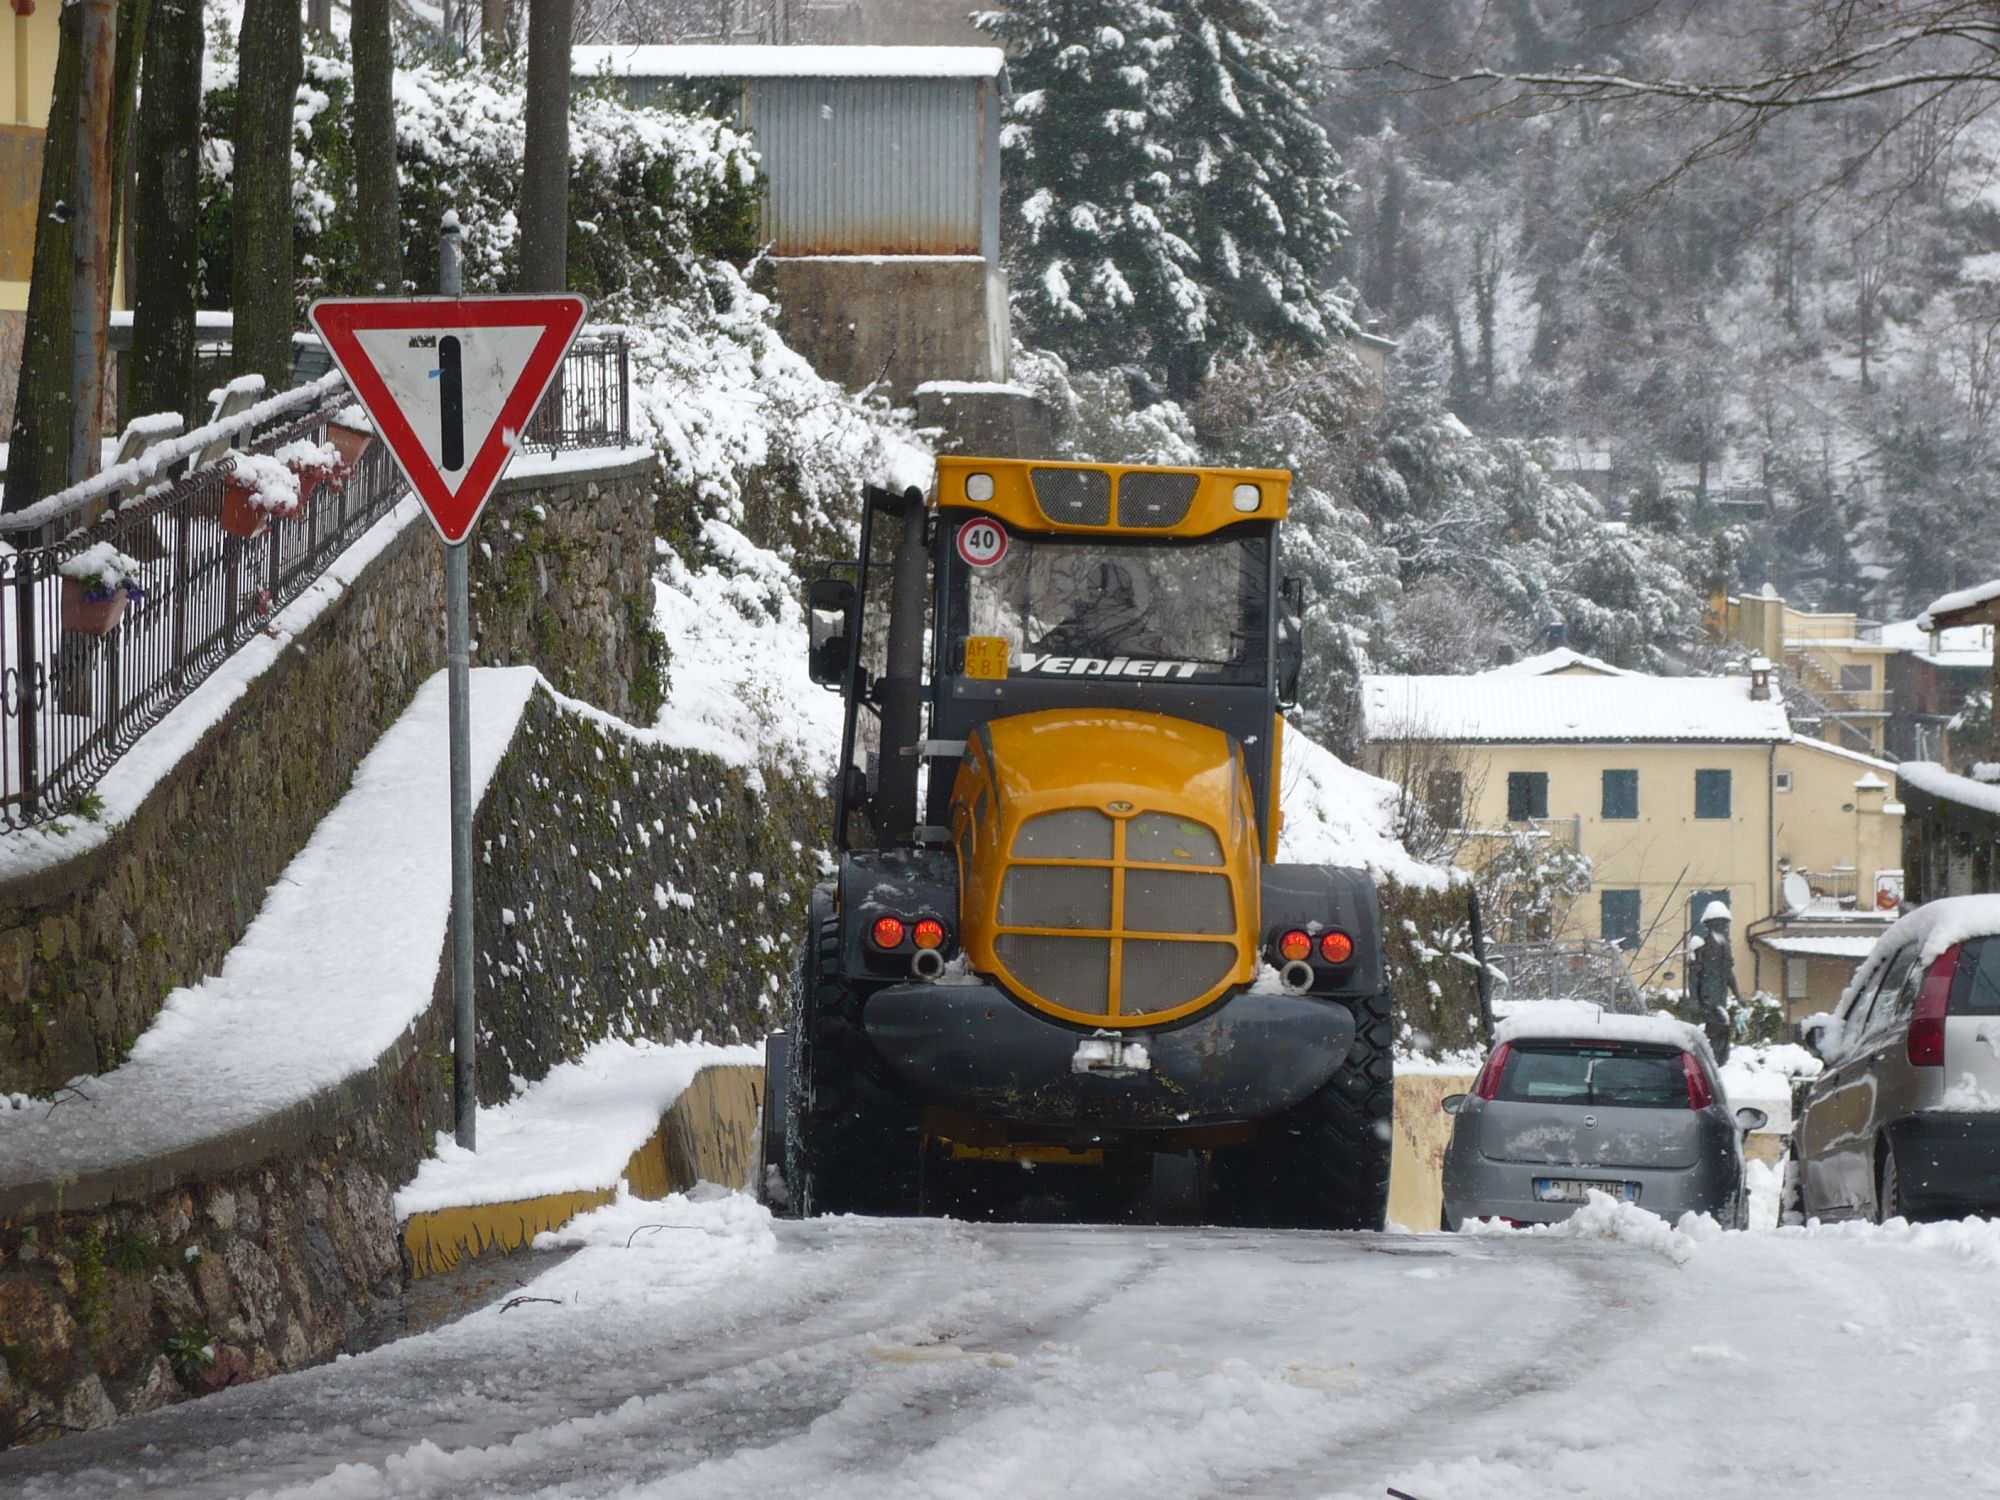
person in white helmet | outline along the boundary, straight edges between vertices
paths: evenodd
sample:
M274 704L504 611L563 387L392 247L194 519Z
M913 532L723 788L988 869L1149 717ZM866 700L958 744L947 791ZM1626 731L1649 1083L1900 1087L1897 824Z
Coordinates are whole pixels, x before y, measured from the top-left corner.
M1701 913L1698 929L1689 939L1688 988L1700 1024L1708 1038L1718 1063L1727 1062L1733 1032L1729 1003L1732 998L1740 1004L1742 998L1734 974L1729 927L1733 916L1722 900L1711 900Z

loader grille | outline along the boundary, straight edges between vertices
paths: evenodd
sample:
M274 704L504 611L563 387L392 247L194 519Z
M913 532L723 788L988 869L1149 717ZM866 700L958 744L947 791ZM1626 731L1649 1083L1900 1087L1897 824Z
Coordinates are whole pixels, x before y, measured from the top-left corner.
M1032 818L1017 832L998 898L994 955L1014 985L1029 996L1081 1015L1136 1018L1171 1011L1202 998L1225 979L1238 957L1237 896L1223 866L1221 841L1207 825L1152 811L1117 820L1093 809L1066 809Z

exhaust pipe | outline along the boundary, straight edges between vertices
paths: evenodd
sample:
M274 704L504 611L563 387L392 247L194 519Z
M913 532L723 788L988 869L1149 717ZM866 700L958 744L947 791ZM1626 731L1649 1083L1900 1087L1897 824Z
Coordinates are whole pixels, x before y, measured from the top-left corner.
M1313 981L1313 972L1309 964L1301 960L1293 960L1286 963L1280 973L1281 982L1286 990L1291 993L1302 993L1310 989Z
M933 949L919 949L913 956L911 962L911 971L914 977L926 981L934 981L942 976L945 968L945 962L940 951Z

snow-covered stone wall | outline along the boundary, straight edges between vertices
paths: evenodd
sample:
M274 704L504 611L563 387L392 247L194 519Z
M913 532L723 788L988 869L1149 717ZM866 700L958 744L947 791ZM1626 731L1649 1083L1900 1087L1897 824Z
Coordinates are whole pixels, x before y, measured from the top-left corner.
M558 703L537 693L487 793L474 834L479 870L477 929L482 1102L496 1103L606 1036L754 1042L769 1028L798 944L807 894L818 877L816 842L831 821L821 790L803 777L740 766Z

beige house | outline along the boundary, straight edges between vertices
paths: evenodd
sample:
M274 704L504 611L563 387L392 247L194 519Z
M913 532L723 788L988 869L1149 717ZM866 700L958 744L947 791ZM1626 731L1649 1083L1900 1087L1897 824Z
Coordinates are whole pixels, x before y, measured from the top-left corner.
M1831 966L1810 985L1805 969L1786 970L1783 952L1763 946L1758 933L1788 920L1786 890L1810 892L1799 908L1850 939L1882 924L1869 916L1878 888L1900 893L1901 805L1895 801L1894 766L1820 741L1794 737L1782 702L1773 697L1768 678L1662 678L1629 673L1574 652L1557 651L1474 677L1365 677L1362 687L1364 763L1378 774L1408 783L1414 767L1426 802L1468 832L1457 859L1476 867L1506 835L1523 833L1561 841L1591 859L1592 883L1555 938L1604 938L1622 945L1642 986L1680 988L1685 940L1710 899L1730 906L1738 983L1779 993L1788 975L1817 999L1830 982Z
M44 135L53 87L60 3L43 3L29 7L13 6L0 21L5 66L0 66L0 99L4 99L5 118L0 118L0 420L11 420L32 264Z
M1888 663L1902 648L1881 639L1880 629L1865 626L1854 613L1800 611L1769 593L1711 600L1708 625L1716 633L1785 668L1793 719L1799 731L1841 746L1879 756L1885 752L1892 702L1887 686Z

